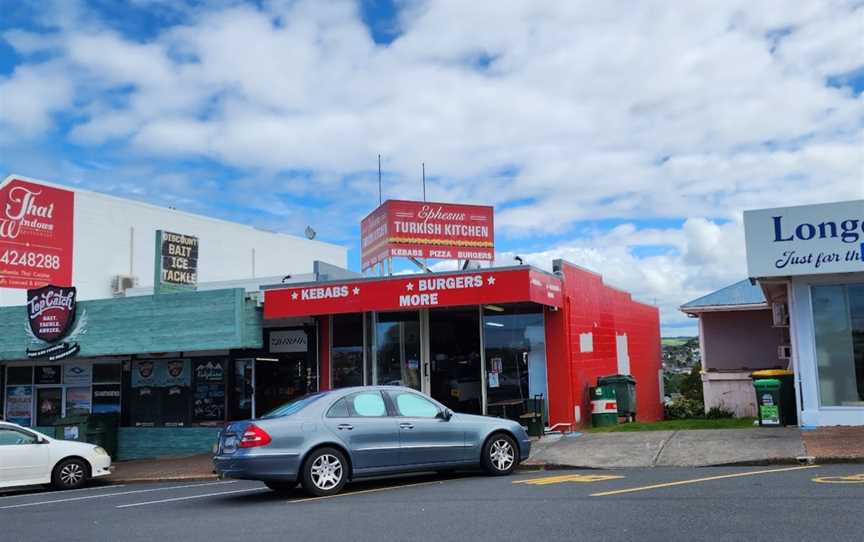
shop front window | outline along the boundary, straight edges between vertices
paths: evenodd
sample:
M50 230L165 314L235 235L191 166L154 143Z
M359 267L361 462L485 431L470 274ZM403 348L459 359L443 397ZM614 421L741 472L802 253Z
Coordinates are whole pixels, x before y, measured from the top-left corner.
M37 408L36 421L36 427L46 427L51 426L62 417L62 405L63 389L58 387L56 388L37 388L36 401Z
M376 362L374 368L374 384L387 385L401 385L420 390L421 386L420 357L420 329L418 312L395 312L393 313L378 313L375 328L376 338Z
M534 402L539 402L544 413L548 415L548 401L546 367L544 319L542 308L532 305L520 305L508 306L486 305L483 311L483 323L487 386L488 414L516 419L529 408L535 408Z
M812 295L820 400L822 406L864 406L864 284L813 286Z
M332 373L332 387L337 388L363 385L363 315L359 314L333 315L332 326L332 348L331 353Z

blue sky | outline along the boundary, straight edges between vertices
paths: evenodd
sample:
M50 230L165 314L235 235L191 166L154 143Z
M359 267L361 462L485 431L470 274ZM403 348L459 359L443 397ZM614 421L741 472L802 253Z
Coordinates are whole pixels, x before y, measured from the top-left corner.
M0 0L0 174L16 173L300 235L311 224L321 239L350 246L350 266L359 268L359 220L377 204L377 153L383 156L385 197L420 198L420 162L426 162L428 199L496 205L498 261L508 264L516 254L543 268L559 256L603 273L607 281L661 307L664 335L695 334L695 327L676 306L745 277L741 210L864 197L862 134L864 130L864 53L860 47L864 10L859 2L801 1L793 11L781 2L686 3L564 2L373 0L316 1L68 0L33 2Z

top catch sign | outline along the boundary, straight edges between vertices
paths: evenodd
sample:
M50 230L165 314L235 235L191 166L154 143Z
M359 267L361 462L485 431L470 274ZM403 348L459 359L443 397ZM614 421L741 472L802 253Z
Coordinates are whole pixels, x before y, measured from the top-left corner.
M362 270L366 270L391 257L408 257L438 259L457 259L490 261L494 259L494 237L493 208L489 206L466 205L396 200L388 200L361 221L361 252Z
M744 211L748 273L749 277L766 277L858 272L864 272L864 200L792 207Z
M13 178L0 189L0 288L33 289L49 284L61 286L70 286L72 281L73 253L74 192L68 191Z

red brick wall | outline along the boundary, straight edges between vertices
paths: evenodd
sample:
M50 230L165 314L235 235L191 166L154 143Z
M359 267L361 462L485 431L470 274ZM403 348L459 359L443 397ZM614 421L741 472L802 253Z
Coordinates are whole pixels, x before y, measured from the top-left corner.
M547 313L547 355L550 402L550 424L564 423L577 425L590 425L590 407L588 388L595 385L598 377L616 374L618 370L616 336L627 334L631 373L637 382L637 419L648 421L660 420L662 416L659 388L659 373L661 366L659 311L654 307L633 301L630 294L605 285L601 276L566 262L561 262L560 270L563 274L565 305L561 311ZM593 350L582 352L580 346L580 334L592 333ZM580 406L580 420L575 420L574 408Z

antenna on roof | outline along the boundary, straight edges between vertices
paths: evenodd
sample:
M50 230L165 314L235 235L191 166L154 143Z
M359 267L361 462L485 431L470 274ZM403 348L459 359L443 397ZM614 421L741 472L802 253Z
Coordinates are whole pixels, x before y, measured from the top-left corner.
M422 181L423 199L424 203L426 200L426 188L425 167L425 162L421 162L422 170Z
M379 204L380 206L383 202L382 181L381 158L380 152L378 155L378 173L379 195Z

